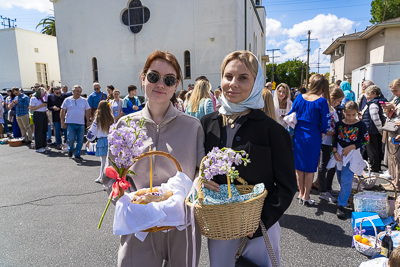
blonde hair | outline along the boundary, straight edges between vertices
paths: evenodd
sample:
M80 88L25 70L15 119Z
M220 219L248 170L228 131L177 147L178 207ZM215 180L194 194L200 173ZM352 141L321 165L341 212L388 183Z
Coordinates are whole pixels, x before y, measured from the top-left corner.
M266 88L263 88L262 95L262 97L264 101L264 107L261 109L265 114L273 119L278 122L276 116L273 99L273 96L270 90Z
M97 118L98 129L99 127L103 132L107 132L108 134L110 126L114 123L114 119L113 117L111 108L109 104L106 100L101 100L99 103L97 110L95 112L94 117Z
M308 94L312 94L319 95L322 93L324 98L327 100L329 106L331 106L330 100L329 87L329 83L327 79L322 75L318 74L315 74L311 76L310 81L310 88L308 92Z
M283 87L285 90L285 98L281 100L283 101L282 103L286 104L287 101L290 95L290 90L288 85L284 83L280 83L276 88L275 93L276 94L280 87ZM279 101L279 98L278 99Z
M400 79L395 79L390 83L389 87L395 87L393 86L400 87Z
M202 99L210 98L210 97L209 93L211 89L211 85L208 80L203 80L203 79L197 81L190 97L188 104L191 113L192 112L197 112L198 108L199 108L199 104Z
M254 54L248 51L243 50L239 50L231 53L226 56L221 66L221 77L223 77L224 73L226 67L229 62L234 60L238 60L244 63L249 70L253 77L256 79L258 71L258 61Z

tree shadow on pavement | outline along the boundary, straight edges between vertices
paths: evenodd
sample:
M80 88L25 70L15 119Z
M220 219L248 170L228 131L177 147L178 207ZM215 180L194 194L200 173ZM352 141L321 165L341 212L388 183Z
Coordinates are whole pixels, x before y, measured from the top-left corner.
M321 220L316 220L301 216L296 215L284 214L279 221L281 227L293 230L295 232L307 238L310 242L333 246L338 247L350 247L352 239L352 235L347 235L343 229L339 226L325 222Z

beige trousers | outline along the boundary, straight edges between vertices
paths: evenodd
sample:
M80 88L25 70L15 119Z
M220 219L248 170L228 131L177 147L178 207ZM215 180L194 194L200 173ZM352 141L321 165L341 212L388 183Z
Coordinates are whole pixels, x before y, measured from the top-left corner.
M19 127L21 131L22 137L24 137L26 141L32 141L32 131L30 127L29 116L29 114L26 114L22 116L17 116L16 119Z
M118 267L130 267L134 266L140 267L144 266L153 267L160 267L163 265L163 261L166 260L167 262L166 266L171 267L181 267L192 266L192 246L191 225L187 229L189 246L188 251L188 255L186 255L186 236L185 230L181 231L173 230L166 233L160 231L155 233L149 233L145 240L142 242L133 235L127 235L121 236L118 254ZM199 227L197 225L196 230L196 267L198 264L201 246L201 236ZM188 265L186 265L186 256L188 257Z

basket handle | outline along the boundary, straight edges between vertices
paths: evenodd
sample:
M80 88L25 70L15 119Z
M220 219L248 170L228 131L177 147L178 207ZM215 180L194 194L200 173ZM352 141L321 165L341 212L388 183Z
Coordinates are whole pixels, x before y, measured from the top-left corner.
M361 233L363 221L365 220L369 220L371 223L371 224L373 227L375 235L374 234L375 240L375 247L373 248L376 248L377 244L377 232L376 227L372 220L368 217L364 217L361 222L360 225L360 231Z
M385 180L389 182L393 185L394 189L394 198L397 199L397 189L393 182L393 181L390 180L386 178L378 176L374 177L377 179L380 179ZM357 188L356 193L358 193L360 188L361 182L362 182L366 179L372 179L370 178L364 178L358 177L360 178L358 184Z
M205 179L200 177L199 182L198 199L200 204L202 204L204 199L204 193L202 189L203 188L203 184L205 181ZM206 157L205 155L201 161L199 169L199 174L201 174L203 172L204 168L204 161L208 158L207 154ZM240 177L239 176L236 180L242 184L242 185L246 185L248 184L246 180Z
M156 155L163 156L173 161L176 166L178 171L182 173L182 169L177 159L170 154L166 152L160 151L150 151L148 152L142 153L142 154L134 158L134 164L139 160L149 156ZM127 174L131 166L132 168L133 164L132 163L132 165L125 169L122 175L122 177L126 177Z

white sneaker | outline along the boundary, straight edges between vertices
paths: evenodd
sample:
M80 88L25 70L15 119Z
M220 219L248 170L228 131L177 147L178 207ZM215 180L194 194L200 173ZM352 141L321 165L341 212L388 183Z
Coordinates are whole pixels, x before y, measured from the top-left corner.
M337 202L337 199L334 197L328 192L323 192L325 193L320 193L319 198L327 201L333 203Z
M36 152L40 153L44 153L46 151L45 148L39 148L41 149L37 149Z
M43 148L46 150L44 151L48 151L52 150L48 147Z
M387 178L388 179L392 179L391 175L390 175L388 170L384 171L380 174L380 177Z

